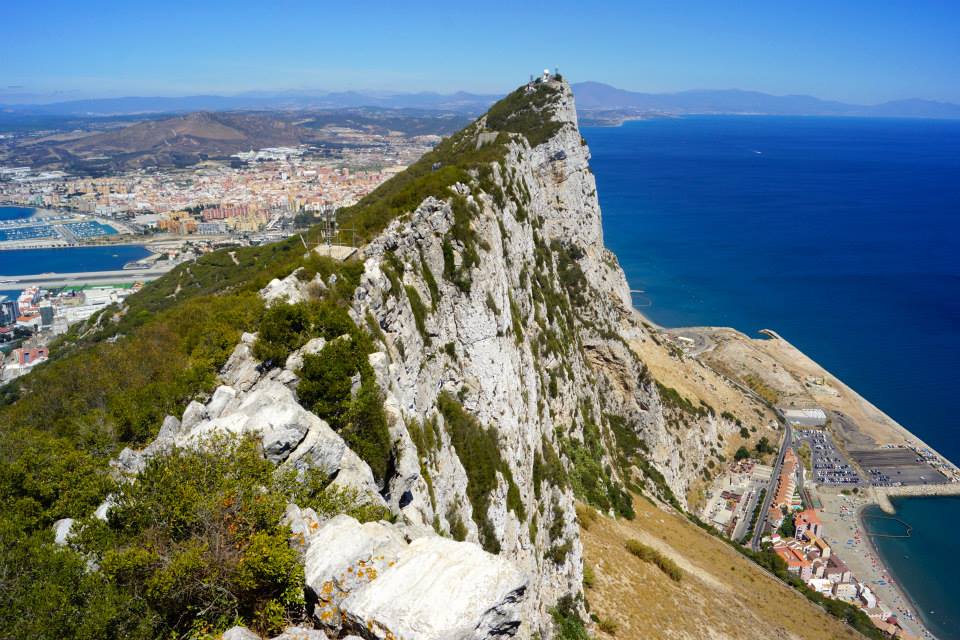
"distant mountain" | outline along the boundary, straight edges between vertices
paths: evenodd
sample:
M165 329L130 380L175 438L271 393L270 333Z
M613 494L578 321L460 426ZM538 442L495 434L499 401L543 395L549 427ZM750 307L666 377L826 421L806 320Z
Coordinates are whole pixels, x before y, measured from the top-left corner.
M302 144L347 144L325 128L338 126L381 136L398 132L405 135L447 135L467 124L471 119L461 114L420 109L385 109L374 107L308 111L202 111L171 116L149 116L130 125L126 118L106 118L108 128L104 131L98 119L67 120L63 123L80 125L68 133L41 137L19 137L12 140L6 153L0 153L0 161L37 167L63 168L80 173L98 174L152 166L188 166L207 159L224 158L240 151L278 146L294 146ZM93 120L101 129L90 128Z
M371 107L400 109L411 108L452 111L458 113L479 114L501 96L475 94L464 92L449 94L423 92L419 93L333 92L308 92L292 91L279 93L263 92L250 92L233 96L201 95L178 97L124 97L76 100L43 104L0 104L0 110L17 114L91 116L110 116L136 114L181 113L200 111L338 109L342 108Z
M888 102L877 105L860 105L824 100L804 95L777 96L760 92L737 90L696 90L662 94L633 92L596 82L581 82L573 85L578 109L596 118L597 112L607 112L612 116L618 113L625 117L659 114L681 115L686 114L746 114L848 116L947 118L960 118L960 105L915 99Z
M406 93L368 91L323 92L298 90L279 92L253 91L231 96L203 95L176 97L124 97L76 100L37 104L35 96L14 105L10 95L0 97L0 117L105 116L172 114L195 112L337 109L367 107L387 109L424 109L478 116L501 96L490 94L476 94L462 91L448 94L430 92ZM589 81L573 84L578 108L590 122L656 115L725 114L806 115L940 118L960 119L960 105L948 103L915 99L893 101L875 105L861 105L825 100L805 95L778 96L754 91L736 90L693 90L674 93L647 93L624 90L602 83Z

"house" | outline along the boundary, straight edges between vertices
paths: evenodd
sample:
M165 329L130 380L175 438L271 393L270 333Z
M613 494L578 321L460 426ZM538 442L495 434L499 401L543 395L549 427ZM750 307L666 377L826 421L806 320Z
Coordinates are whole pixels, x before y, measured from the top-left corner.
M811 538L809 534L807 538L816 548L819 552L820 557L824 560L828 560L832 553L830 545L822 538L817 534L812 534Z
M815 591L823 595L828 596L832 595L833 583L825 578L813 578L806 583Z
M849 582L851 578L851 574L850 570L838 556L831 554L823 576L835 583L840 583Z
M798 544L781 542L774 545L773 551L783 559L787 566L787 570L806 581L813 577L812 564Z
M16 364L22 367L27 367L43 361L47 359L49 354L48 349L41 347L37 348L20 348L13 350L11 355L15 358Z
M835 583L833 589L834 597L845 600L851 600L857 597L857 584L850 582Z
M809 540L822 535L822 523L815 510L811 508L809 508L794 514L794 522L796 531L794 536L798 539L805 538Z

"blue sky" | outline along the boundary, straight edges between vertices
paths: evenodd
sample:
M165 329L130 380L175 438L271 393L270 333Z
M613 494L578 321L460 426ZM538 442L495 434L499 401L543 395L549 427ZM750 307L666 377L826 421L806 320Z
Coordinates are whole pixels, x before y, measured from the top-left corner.
M287 89L362 89L503 92L522 82L531 71L556 66L572 81L594 80L633 90L659 92L693 89L742 88L779 94L800 93L865 104L910 97L960 102L960 0L888 0L657 2L498 2L419 2L251 0L161 0L52 0L43 1L7 0L0 9L0 95L53 93L66 98L105 95L175 95Z

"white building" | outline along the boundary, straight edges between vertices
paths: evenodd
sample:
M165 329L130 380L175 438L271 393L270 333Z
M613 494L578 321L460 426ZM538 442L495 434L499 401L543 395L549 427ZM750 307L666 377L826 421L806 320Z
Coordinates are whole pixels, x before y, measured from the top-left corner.
M820 427L826 425L826 415L823 409L819 408L809 408L807 409L787 409L783 410L784 416L791 425L806 427Z

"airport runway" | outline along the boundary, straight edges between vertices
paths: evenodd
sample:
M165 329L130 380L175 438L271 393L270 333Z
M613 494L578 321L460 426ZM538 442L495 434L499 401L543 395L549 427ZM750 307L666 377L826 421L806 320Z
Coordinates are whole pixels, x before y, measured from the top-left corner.
M63 273L50 273L29 275L11 276L0 275L0 289L21 289L32 286L37 286L46 288L72 286L107 284L124 284L154 280L164 275L172 268L172 264L168 263L161 267L154 267L147 269L130 269L107 271Z

